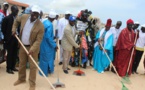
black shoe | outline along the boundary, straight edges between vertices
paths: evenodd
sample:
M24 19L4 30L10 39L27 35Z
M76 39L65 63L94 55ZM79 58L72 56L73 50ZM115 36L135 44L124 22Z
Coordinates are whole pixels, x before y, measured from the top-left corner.
M15 68L11 70L18 72L17 71L19 70Z
M136 75L137 74L139 73L135 71Z
M69 68L67 68L67 70L72 70Z
M111 71L114 73L116 73L114 69L115 68L111 68Z
M92 66L93 68L93 66L90 62L90 66Z
M86 66L84 64L83 68L86 69Z
M65 74L68 74L68 71L67 70L63 70Z
M59 65L62 65L62 62L59 62Z
M86 63L84 63L83 68L86 69Z
M9 69L8 71L7 69L7 73L11 74L15 74L14 73L13 71Z
M109 71L110 67L109 67L105 69L105 71Z
M71 66L74 67L76 66L75 63L72 63Z

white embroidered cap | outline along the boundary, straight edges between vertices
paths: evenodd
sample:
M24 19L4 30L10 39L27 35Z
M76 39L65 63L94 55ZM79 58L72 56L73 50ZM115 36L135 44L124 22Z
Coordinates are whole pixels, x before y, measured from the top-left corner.
M48 17L52 18L56 18L57 13L53 11L50 11Z
M145 28L145 24L142 25L140 26Z
M9 5L7 4L9 3L5 2L4 1L3 5L7 5L5 4Z
M40 15L41 10L40 9L37 5L33 5L35 6L32 6L31 11L34 12L38 12Z
M65 14L71 14L70 11L66 11Z
M138 21L136 22L133 23L135 24L140 24Z

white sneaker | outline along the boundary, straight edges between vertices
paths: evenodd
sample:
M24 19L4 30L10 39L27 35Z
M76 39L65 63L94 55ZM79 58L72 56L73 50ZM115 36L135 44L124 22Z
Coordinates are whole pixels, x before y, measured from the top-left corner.
M104 72L105 71L100 72L103 74Z

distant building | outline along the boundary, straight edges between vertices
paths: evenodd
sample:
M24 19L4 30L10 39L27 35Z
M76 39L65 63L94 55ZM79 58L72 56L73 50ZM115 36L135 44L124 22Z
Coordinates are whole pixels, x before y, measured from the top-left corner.
M23 12L22 11L22 7L25 8L23 7L28 7L30 5L23 3L22 3L12 0L0 0L0 4L2 9L3 7L3 3L6 2L8 3L11 8L12 5L17 5L19 9L19 13ZM10 7L9 9L10 12Z

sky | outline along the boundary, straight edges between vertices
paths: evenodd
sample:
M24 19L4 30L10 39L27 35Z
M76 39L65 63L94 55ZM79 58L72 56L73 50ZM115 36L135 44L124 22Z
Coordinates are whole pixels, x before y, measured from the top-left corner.
M123 22L122 28L126 27L126 21L131 18L132 20L133 18L134 22L138 21L141 25L144 24L145 24L145 10L142 8L145 8L145 0L15 0L17 1L29 4L30 5L34 5L36 4L40 6L45 13L49 13L50 10L54 10L58 13L65 13L67 10L71 12L75 15L81 10L83 9L87 9L92 11L92 16L96 16L100 18L101 20L101 22L106 23L106 21L109 17L110 18L112 19L112 23L115 24L119 20Z

